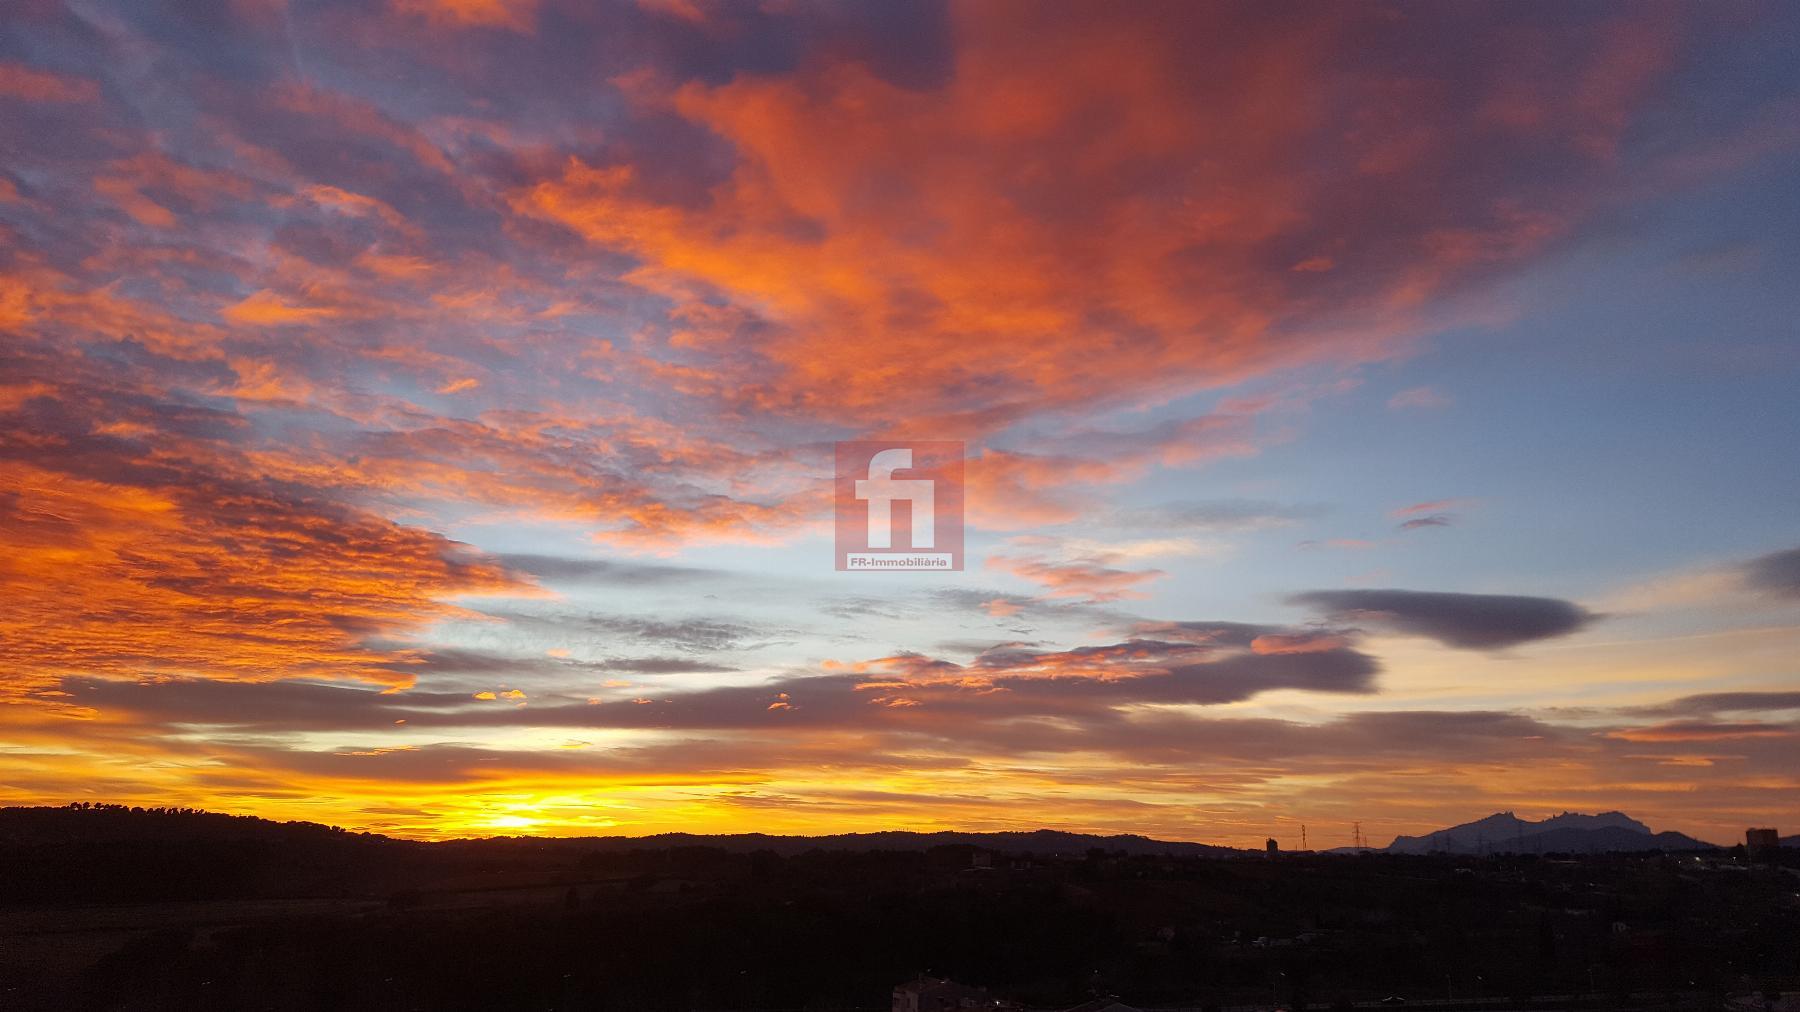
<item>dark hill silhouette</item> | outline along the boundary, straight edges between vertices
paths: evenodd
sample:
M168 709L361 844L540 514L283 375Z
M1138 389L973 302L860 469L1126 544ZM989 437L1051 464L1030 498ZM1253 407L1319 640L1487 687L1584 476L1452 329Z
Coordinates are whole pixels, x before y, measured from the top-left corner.
M0 879L0 901L41 903L244 898L303 895L340 895L371 890L383 879L405 883L435 863L427 845L304 822L282 822L192 810L80 804L61 808L0 808L0 861L12 872Z
M129 840L133 841L248 840L316 840L346 838L399 842L378 834L353 832L332 826L300 821L279 822L253 816L237 816L196 809L164 807L148 808L111 804L78 803L61 807L0 807L0 843L57 842L77 838L86 841Z
M545 880L583 859L640 852L708 850L737 854L771 853L785 857L812 852L927 852L950 847L1023 855L1080 857L1094 850L1133 856L1226 857L1245 852L1201 844L1153 840L1137 835L1101 836L1052 831L989 833L888 832L810 837L739 834L712 836L676 833L639 837L503 837L422 843L305 822L284 822L176 808L145 808L83 803L61 808L0 808L0 864L17 873L0 878L0 902L72 902L226 898L382 896L426 888L505 888Z

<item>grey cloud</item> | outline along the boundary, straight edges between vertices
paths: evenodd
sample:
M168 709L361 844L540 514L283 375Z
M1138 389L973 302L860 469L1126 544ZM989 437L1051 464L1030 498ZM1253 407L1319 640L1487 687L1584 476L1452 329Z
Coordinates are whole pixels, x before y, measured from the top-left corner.
M473 701L470 694L422 691L386 692L375 686L301 680L245 682L181 678L149 680L70 678L59 684L63 695L45 700L97 709L103 712L127 712L164 725L192 724L291 730L374 728L468 706Z
M814 768L826 762L835 768L884 771L957 767L963 761L899 758L848 746L816 746L785 741L689 738L677 742L640 746L591 747L572 733L571 748L529 750L486 748L455 742L441 742L396 749L345 748L329 751L291 749L252 740L230 745L254 770L285 769L324 776L362 779L376 782L455 783L520 772L605 775L612 782L628 782L633 775L642 775L644 782L664 787L687 778L697 784L710 784L748 768ZM227 779L240 775L233 769L218 774Z
M526 657L459 648L443 648L384 663L380 666L396 671L417 674L429 673L446 674L497 674L502 675L533 674L556 670L561 663L546 657Z
M847 620L854 620L866 618L899 619L911 616L911 610L891 600L867 596L843 596L826 600L817 606L820 613Z
M1397 530L1413 530L1436 527L1448 527L1454 525L1454 516L1450 514L1430 514L1409 519L1398 525Z
M1470 761L1543 749L1542 742L1584 737L1586 732L1572 731L1520 714L1501 711L1380 711L1349 714L1317 725L1271 718L1208 718L1177 714L1125 721L1101 732L1110 748L1128 754L1158 752L1223 760L1278 756L1288 759L1340 759L1360 763L1395 757L1440 754Z
M1170 637L1192 643L1225 646L1249 647L1259 636L1292 631L1282 627L1230 622L1186 621L1161 622L1143 621L1133 625L1132 631L1134 635Z
M1707 715L1732 712L1761 712L1800 709L1800 691L1777 691L1765 692L1745 691L1697 694L1686 696L1655 706L1632 708L1624 712L1646 716Z
M519 553L499 555L500 561L507 567L542 579L556 582L637 585L681 582L703 579L713 579L723 575L721 571L700 568L588 558L574 558L548 555Z
M1749 562L1744 569L1745 581L1755 589L1779 596L1800 599L1800 547L1763 555Z
M529 706L474 701L461 694L379 691L377 687L320 683L65 680L70 703L148 718L133 724L133 735L164 735L169 749L233 760L196 773L213 786L259 788L269 771L289 769L373 782L471 783L530 771L598 775L623 783L709 783L745 771L944 769L1035 763L1056 755L1105 756L1103 761L1071 765L1060 786L1138 784L1150 791L1241 790L1287 775L1323 776L1381 791L1398 769L1445 768L1440 778L1405 778L1404 791L1475 797L1483 794L1482 769L1555 762L1587 771L1571 792L1641 783L1663 764L1737 804L1766 806L1778 799L1741 786L1747 772L1787 770L1800 727L1755 724L1735 729L1723 756L1715 725L1699 736L1632 736L1626 711L1600 711L1571 724L1519 712L1402 710L1352 713L1315 722L1226 715L1139 704L1214 699L1291 684L1344 692L1366 683L1373 659L1348 656L1235 654L1225 662L1174 667L1156 674L1110 679L1006 675L983 690L959 682L870 684L866 676L832 675L673 695L648 704L532 698ZM454 740L458 728L472 725L559 728L568 740L564 748L484 748ZM1781 706L1781 693L1729 693L1672 700L1672 708ZM445 728L435 742L378 747L399 718L413 728ZM304 730L354 732L356 744L320 751L290 737ZM606 727L660 732L629 744L611 745L584 730ZM895 695L917 695L919 706L879 706L880 688L897 684ZM1178 656L1178 644L1137 644L1137 654ZM215 724L202 743L190 733L191 724ZM792 709L767 709L783 692ZM97 731L109 722L83 721Z
M641 657L637 658L611 658L595 666L602 670L647 674L724 673L740 670L734 667L677 657Z
M766 642L773 632L742 624L702 618L661 619L593 613L571 614L496 611L489 613L521 626L553 630L565 635L599 635L655 644L667 648L690 652L709 652L751 648Z
M931 593L930 598L941 607L974 615L984 615L984 605L999 599L1016 610L1005 618L1016 626L1027 620L1064 621L1087 623L1099 622L1123 628L1137 621L1134 616L1106 606L1071 600L1057 600L1016 595L997 590L986 590L975 588L947 588Z
M998 641L991 639L957 639L941 641L934 647L942 652L978 655L1002 648L1035 648L1043 646L1040 642L1011 640L1005 641Z
M1188 643L1134 642L1067 652L988 651L968 667L919 655L898 655L880 672L792 676L761 683L682 691L640 700L591 701L552 694L532 694L524 705L475 699L472 694L416 691L384 692L373 687L314 682L249 683L178 679L155 681L68 678L61 686L70 704L133 714L144 721L279 731L382 728L403 721L414 728L517 726L703 730L804 727L858 730L917 728L952 734L969 724L1034 716L1108 720L1110 710L1146 704L1223 704L1281 688L1333 693L1373 693L1378 663L1367 655L1341 648L1289 654L1232 653L1219 658ZM1116 671L1120 677L1094 677L1098 671Z
M516 680L529 676L555 676L565 678L589 672L628 672L641 674L724 673L740 670L732 666L685 657L657 656L635 657L615 657L594 661L535 655L504 654L457 648L435 650L382 664L387 669L414 675L481 675Z
M1572 602L1551 598L1382 589L1312 591L1292 596L1289 602L1320 611L1334 620L1362 622L1436 640L1449 646L1467 649L1497 649L1569 634L1582 629L1598 617Z

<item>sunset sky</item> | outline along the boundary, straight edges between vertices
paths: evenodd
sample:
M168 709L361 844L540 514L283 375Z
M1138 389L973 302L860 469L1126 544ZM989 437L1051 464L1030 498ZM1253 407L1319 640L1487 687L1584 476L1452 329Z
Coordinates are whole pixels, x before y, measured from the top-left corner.
M10 2L0 26L0 803L184 805L417 836L1058 828L1245 845L1348 845L1354 820L1375 843L1508 809L1527 817L1611 809L1720 843L1800 819L1800 5L923 3L491 0ZM833 442L894 438L966 442L968 567L960 573L837 573L832 565Z

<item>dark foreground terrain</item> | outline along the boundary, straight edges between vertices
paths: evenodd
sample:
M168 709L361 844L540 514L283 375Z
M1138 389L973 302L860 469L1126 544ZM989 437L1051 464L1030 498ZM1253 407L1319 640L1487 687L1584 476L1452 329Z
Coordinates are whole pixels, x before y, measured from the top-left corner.
M82 808L0 810L0 1008L165 1008L887 1009L894 985L927 971L1033 1005L1058 1009L1104 993L1141 1007L1332 1005L1404 996L1412 1007L1725 1007L1729 996L1800 988L1800 861L1790 848L1769 865L1747 865L1740 851L1561 856L1254 855L1208 849L1159 853L1147 841L1060 852L1079 837L962 837L995 845L888 839L886 851L736 839L714 848L693 841L498 840L421 844L312 826L194 813Z

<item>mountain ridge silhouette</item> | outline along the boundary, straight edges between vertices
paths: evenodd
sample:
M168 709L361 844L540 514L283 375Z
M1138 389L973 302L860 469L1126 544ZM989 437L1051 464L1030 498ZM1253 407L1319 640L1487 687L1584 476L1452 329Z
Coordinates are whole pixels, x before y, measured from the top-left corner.
M1399 835L1382 851L1395 854L1592 853L1619 851L1718 849L1716 845L1674 831L1654 832L1646 824L1615 810L1594 814L1567 812L1538 821L1521 819L1513 811L1504 811L1473 821L1417 836Z

